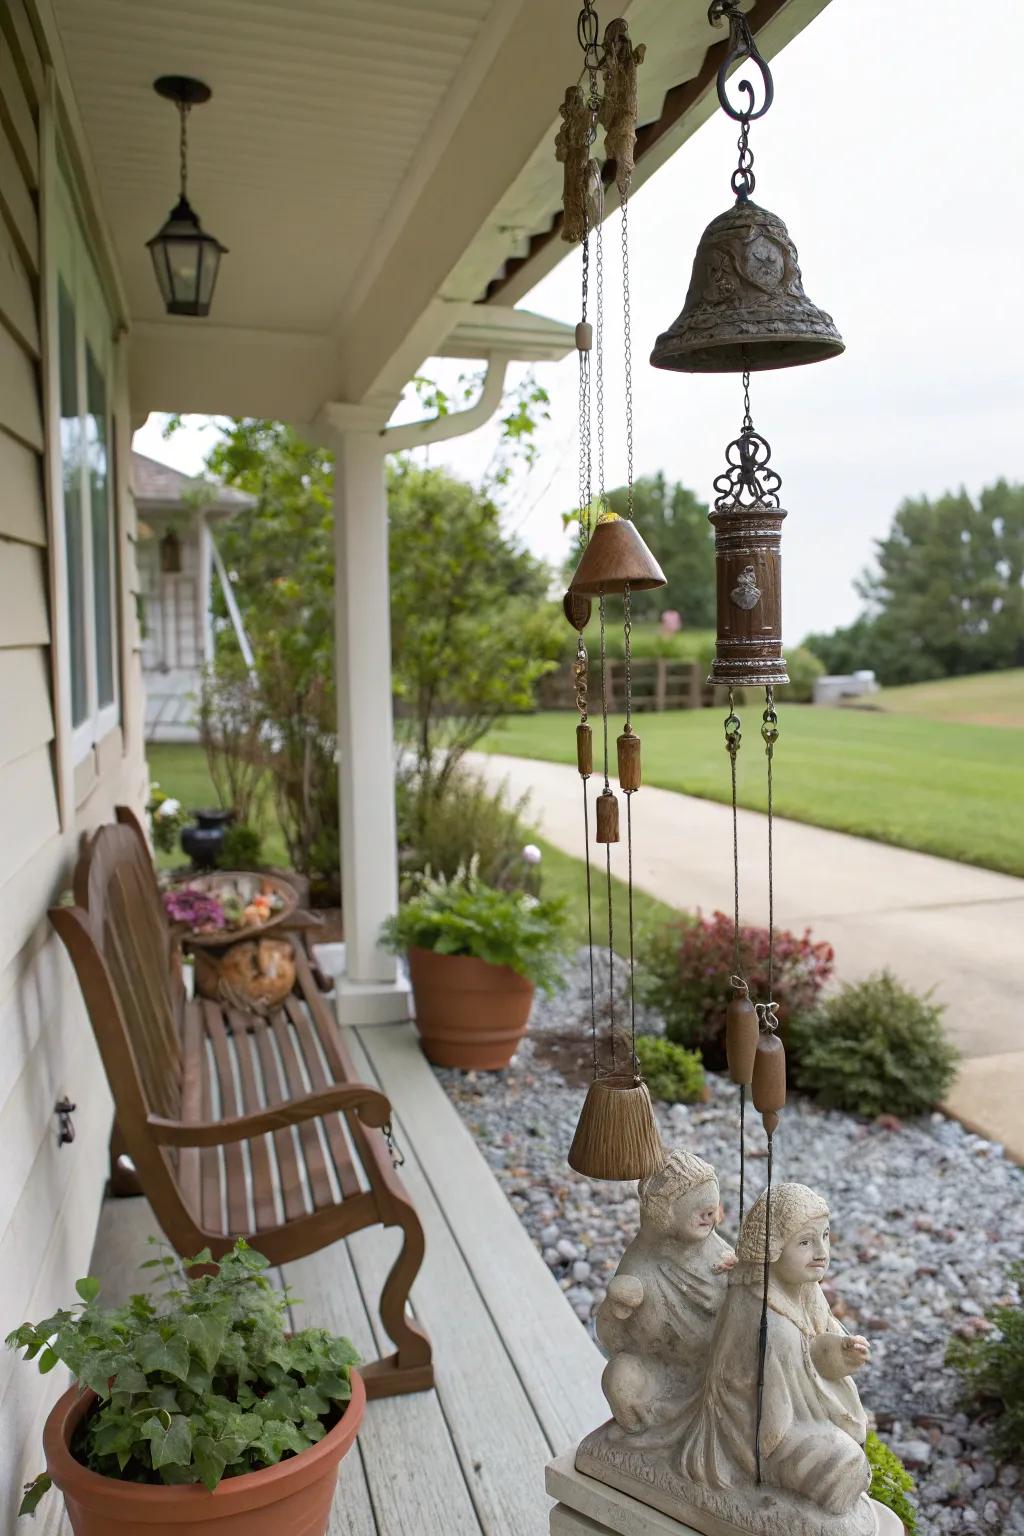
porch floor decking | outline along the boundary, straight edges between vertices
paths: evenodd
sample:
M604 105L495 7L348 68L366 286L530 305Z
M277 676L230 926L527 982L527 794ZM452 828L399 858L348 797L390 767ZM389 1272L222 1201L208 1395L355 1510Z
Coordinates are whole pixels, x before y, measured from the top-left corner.
M435 1350L436 1391L369 1402L355 1449L343 1463L329 1536L545 1536L551 1503L544 1486L544 1466L608 1416L599 1384L604 1359L577 1319L420 1052L412 1024L364 1027L345 1032L360 1074L386 1091L393 1105L395 1137L406 1159L402 1174L419 1212L426 1234L426 1259L411 1296L414 1313L430 1333ZM350 1337L364 1359L392 1349L376 1314L376 1300L398 1246L399 1234L376 1227L281 1269L280 1276L295 1296L294 1323L322 1325ZM138 1286L135 1268L156 1225L145 1200L106 1201L97 1237L94 1268L110 1301Z

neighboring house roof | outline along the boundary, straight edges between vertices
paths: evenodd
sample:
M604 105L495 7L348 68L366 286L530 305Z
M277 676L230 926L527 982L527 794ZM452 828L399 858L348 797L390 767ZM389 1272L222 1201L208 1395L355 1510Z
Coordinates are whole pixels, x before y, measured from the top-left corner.
M139 511L143 513L169 512L201 504L205 512L223 516L255 507L256 499L248 494L228 486L217 486L201 477L191 477L167 465L132 450L131 456L132 491ZM196 500L196 489L208 485L212 493L209 499Z

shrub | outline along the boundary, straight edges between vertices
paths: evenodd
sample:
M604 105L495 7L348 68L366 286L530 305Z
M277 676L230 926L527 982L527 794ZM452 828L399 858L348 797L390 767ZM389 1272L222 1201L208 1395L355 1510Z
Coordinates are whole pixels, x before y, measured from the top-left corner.
M883 1114L910 1116L925 1112L939 1102L951 1082L957 1053L942 1031L940 1006L902 986L889 972L882 972L856 984L847 984L812 1013L791 1020L788 1032L795 1086L813 1095L821 1105L871 1117Z
M498 890L478 880L474 862L467 870L459 870L451 880L427 875L418 878L418 891L383 925L381 942L395 954L414 946L443 954L475 957L516 971L547 991L555 990L561 975L559 960L566 941L565 903L560 899L544 901L525 893Z
M450 878L476 858L479 879L485 884L502 890L526 890L538 895L540 887L540 868L525 861L522 852L532 836L524 818L529 796L510 802L504 785L493 790L482 777L458 768L444 781L405 779L400 782L398 798L400 869L407 878L429 871Z
M289 1295L274 1288L266 1276L267 1260L239 1239L231 1253L215 1264L207 1249L184 1265L210 1265L214 1272L188 1279L178 1260L167 1255L147 1262L164 1270L169 1288L157 1304L149 1295L135 1295L126 1306L106 1309L98 1305L99 1282L91 1277L76 1282L81 1303L38 1324L24 1323L6 1341L46 1373L62 1361L77 1382L95 1392L99 1401L84 1421L75 1444L75 1458L100 1475L143 1484L201 1483L212 1491L222 1479L270 1466L315 1444L337 1421L351 1395L350 1368L358 1359L350 1343L315 1327L288 1334ZM27 1488L21 1512L31 1513L51 1484L44 1473Z
M151 835L155 846L159 851L170 854L176 850L180 831L188 820L188 815L183 809L179 800L167 795L155 780L150 786L150 794L146 809L149 814Z
M239 822L259 827L263 817L266 794L265 750L266 713L259 686L239 656L222 654L204 673L200 692L197 725L210 776L221 806L234 811Z
M914 1480L899 1458L879 1437L874 1431L869 1431L864 1445L871 1473L870 1497L894 1512L903 1523L909 1536L915 1536L917 1529L916 1509L907 1495L914 1489Z
M636 1051L640 1069L648 1085L652 1097L670 1103L692 1103L702 1100L705 1088L705 1075L700 1053L686 1049L660 1037L641 1035L636 1040Z
M261 868L262 848L262 838L256 829L246 824L230 825L226 830L221 851L218 861L220 868L231 870L255 870Z
M733 924L730 916L716 911L710 918L685 919L657 931L645 941L637 978L642 998L665 1019L668 1039L701 1052L706 1068L716 1071L725 1069L724 1027L726 1007L733 993L729 982L734 970ZM801 935L775 930L773 993L784 1029L814 1006L833 969L834 953L829 944L812 940L809 928ZM759 1001L767 997L769 935L766 928L746 926L740 929L741 960L752 997Z
M1024 1261L1010 1266L1009 1279L1017 1294L1015 1300L1005 1300L990 1309L986 1315L994 1331L971 1339L954 1338L947 1349L946 1362L962 1375L962 1395L966 1406L992 1413L992 1444L999 1456L1013 1460L1024 1460Z

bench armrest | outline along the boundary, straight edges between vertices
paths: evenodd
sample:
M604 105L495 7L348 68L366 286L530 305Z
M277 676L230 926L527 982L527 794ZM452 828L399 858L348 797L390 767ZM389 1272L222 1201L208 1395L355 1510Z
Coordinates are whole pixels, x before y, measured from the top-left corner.
M181 1122L151 1115L147 1117L146 1126L156 1143L178 1147L215 1147L275 1131L335 1112L355 1111L366 1125L376 1128L385 1127L391 1116L390 1102L384 1094L369 1085L357 1083L334 1085L245 1115L214 1121Z

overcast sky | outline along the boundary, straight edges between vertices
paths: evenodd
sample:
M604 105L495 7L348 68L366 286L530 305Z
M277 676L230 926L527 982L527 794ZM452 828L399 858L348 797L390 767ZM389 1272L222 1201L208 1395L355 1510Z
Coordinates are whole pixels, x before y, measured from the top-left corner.
M852 584L903 497L965 487L972 493L1001 476L1021 480L1024 433L1024 204L1017 62L1024 54L1024 3L994 0L983 8L961 0L835 0L773 63L777 94L770 115L752 126L758 201L784 218L798 249L806 291L835 318L848 348L838 361L753 376L754 422L773 444L773 461L783 478L786 639L853 620L860 607ZM738 378L671 374L648 367L649 347L682 308L695 246L706 223L729 205L737 128L719 112L638 192L631 203L636 473L663 471L706 498L742 415ZM541 462L507 505L508 524L535 550L556 561L567 548L560 515L576 498L576 355L535 371L552 396L552 419L543 431ZM613 323L606 336L608 484L624 478L620 333ZM575 251L525 299L524 306L574 323L579 304L579 254ZM137 448L195 473L210 437L190 428L166 444L153 418L134 439ZM493 450L494 428L432 451L431 461L472 477L480 473ZM605 229L607 308L616 311L618 216ZM450 379L451 365L425 369Z

